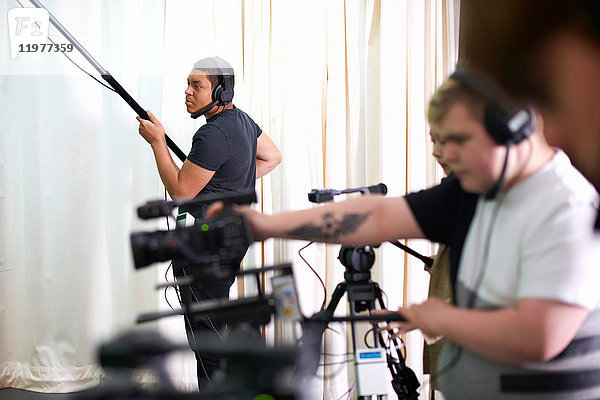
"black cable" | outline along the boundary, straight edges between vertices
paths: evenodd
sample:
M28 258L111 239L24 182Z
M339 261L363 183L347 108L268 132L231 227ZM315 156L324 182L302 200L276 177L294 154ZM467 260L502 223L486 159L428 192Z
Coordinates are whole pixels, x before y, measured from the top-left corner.
M372 347L367 341L367 339L369 335L371 332L375 332L376 327L374 326L373 325L370 329L365 332L363 339L363 341L366 347L370 349L373 348L375 348L375 344L374 343ZM383 346L383 343L382 344Z
M380 291L383 297L385 297L385 300L382 299L382 300L384 304L384 309L387 309L388 304L389 300L389 299L385 291L380 288Z
M178 287L174 285L170 286L165 287L164 292L164 297L165 301L171 310L175 310L175 309L170 302L167 295L167 292L169 288L173 288L175 290L178 300L180 299ZM171 283L169 279L168 278L168 273L169 271L172 267L173 263L171 261L165 271L165 273L164 278L166 282L170 284Z
M354 361L354 357L349 357L345 359L346 360L335 362L321 363L317 365L322 367L325 366L331 366L335 365L346 364L350 362Z
M177 298L181 305L181 299L179 291L178 286L174 285L172 286L166 286L164 290L164 297L165 301L171 309L171 310L175 310L168 299L167 292L169 288L173 288L175 290ZM165 270L164 279L166 283L171 283L168 277L169 270L171 270L173 266L173 262L171 261ZM167 229L169 232L170 230L169 216L165 216ZM166 203L167 199L167 192L165 187L164 192L164 197Z
M338 331L335 329L329 326L329 323L326 328L326 330L329 330L339 335L342 335L342 332Z
M79 65L66 54L66 52L61 52L67 59L83 72L93 79L101 85L110 90L116 93L116 90L107 85L102 82ZM56 45L56 44L49 36L48 38L52 43Z
M504 182L505 175L508 163L509 154L512 143L509 141L506 145L506 153L503 166L500 177L498 180L490 190L489 192L485 194L485 200L492 200L496 197L500 190Z
M331 379L341 373L343 369L346 365L349 362L354 360L352 359L346 359L345 361L337 363L327 363L327 365L323 364L319 364L319 366L325 366L338 365L342 366L331 374L327 375L321 375L315 374L315 377L321 379Z
M302 251L314 243L315 242L311 241L305 246L298 250L298 254L303 261L308 266L318 279L321 284L324 293L324 297L320 310L322 310L325 308L326 304L327 295L326 291L326 287L322 279L316 271L301 254Z
M475 286L469 297L467 304L467 309L472 309L477 298L477 294L480 290L488 263L489 249L491 241L491 235L502 203L505 196L501 196L496 203L490 221L486 235L484 250L481 263L481 269L478 274ZM463 346L455 346L456 351L452 359L448 363L433 374L431 374L430 380L432 381L445 374L457 364L462 354L463 350Z
M174 310L167 297L167 291L169 287L173 287L179 302L183 307L182 295L179 286L175 285L165 287L164 292L165 301L166 301L170 308ZM196 347L198 346L192 325L187 313L184 313L184 323L189 329L189 333ZM199 362L201 367L208 382L212 383L210 376L209 376L201 356L197 353L197 362ZM173 266L173 262L171 261L165 272L165 279L169 284L168 276L168 272ZM210 324L217 335L223 342L223 339L219 332L217 331L209 317L207 317ZM187 288L198 303L199 301L191 287ZM166 218L167 230L170 230L169 217L167 214ZM168 200L166 186L164 189L164 196L166 202ZM188 276L184 268L182 268L184 276ZM174 268L173 273L174 275Z
M478 274L474 288L469 297L467 303L467 309L472 309L476 300L479 291L481 287L487 266L491 236L500 207L504 199L503 195L496 203L486 235L484 251L481 263L481 269ZM498 192L501 188L507 168L508 160L511 147L511 143L510 142L506 144L506 153L500 178L489 193L485 195L485 200L490 200L495 199ZM456 351L454 355L447 364L431 375L430 382L445 374L457 364L463 352L463 347L459 346L455 346ZM530 137L526 139L530 141Z
M167 214L165 217L166 220L167 230L170 230L169 220L169 216ZM164 198L165 202L168 202L167 191L165 186L164 188Z
M350 352L342 353L337 353L339 354L333 353L322 352L319 354L326 356L337 357L353 355L355 353Z
M357 384L355 381L352 386L345 392L339 397L338 398L337 400L341 400L342 398L343 397L347 395L347 399L350 399L353 392L357 385Z
M96 81L101 85L110 90L116 93L116 90L105 84L99 80L94 76L77 64L74 60L69 57L65 51L61 51L62 54L72 63L83 72ZM49 36L47 38L52 44L57 45L56 41L55 43ZM21 8L25 8L19 0L16 0L18 4L19 4ZM35 25L40 29L41 29L38 23L36 22L33 24Z

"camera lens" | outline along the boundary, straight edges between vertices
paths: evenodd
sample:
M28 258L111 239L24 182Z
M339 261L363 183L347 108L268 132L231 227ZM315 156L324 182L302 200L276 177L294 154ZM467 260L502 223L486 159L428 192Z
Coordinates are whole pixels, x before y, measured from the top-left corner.
M134 261L135 268L138 269L148 265L154 262L170 260L178 257L177 244L175 234L176 231L158 231L154 232L142 232L132 233L130 237Z

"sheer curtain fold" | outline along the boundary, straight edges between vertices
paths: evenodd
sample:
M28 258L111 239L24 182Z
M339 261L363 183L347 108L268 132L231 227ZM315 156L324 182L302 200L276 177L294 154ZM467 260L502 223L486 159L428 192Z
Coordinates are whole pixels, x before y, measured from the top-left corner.
M137 124L130 110L119 99L85 76L64 57L57 53L19 54L16 60L7 60L1 73L3 106L0 110L4 122L0 132L0 149L2 193L0 223L2 227L0 257L0 386L52 392L72 391L98 383L101 373L96 358L96 346L117 332L133 326L136 314L143 309L154 309L158 302L151 285L154 271L135 273L132 266L128 238L134 219L134 206L150 196L159 194L156 178L134 172L133 161L144 151L134 136ZM106 2L74 3L66 8L64 2L47 0L44 4L98 60L136 97L139 68L130 64L145 60L138 51L143 35L152 37L151 30L162 25L161 15L157 20L146 14L147 20L137 18L139 8L132 9L132 3ZM125 16L115 29L122 28L122 46L115 46L111 25L121 15ZM92 74L97 72L79 56L70 55ZM54 29L49 36L59 44L66 40ZM8 8L20 7L15 1L2 2ZM3 49L8 49L8 38L2 34ZM162 5L155 0L154 7L145 2L154 11Z
M319 206L308 203L307 194L312 188L343 188L385 183L392 196L435 184L442 175L431 156L425 112L430 94L451 70L457 55L459 0L396 1L384 0L278 1L274 0L86 1L67 7L59 0L45 0L45 5L145 108L152 110L184 153L189 150L193 133L203 121L190 119L183 105L186 78L195 60L217 54L230 62L236 71L235 103L252 117L282 150L283 162L274 172L257 181L258 209L268 213ZM138 135L134 113L116 95L94 83L60 55L31 54L0 63L0 115L5 122L0 131L0 386L44 391L72 391L97 383L102 373L94 358L97 344L127 329L158 329L174 341L185 341L182 320L168 318L148 327L135 326L137 313L168 308L153 285L164 280L166 264L134 272L128 241L130 231L165 228L164 221L141 222L135 215L135 208L143 202L164 196L149 147ZM384 288L390 309L424 299L427 282L421 263L384 244L378 250L372 278ZM308 316L320 309L324 293L318 280L297 252L306 242L272 240L251 246L243 268L292 261L303 312ZM312 244L301 253L327 285L327 302L345 272L337 258L339 246ZM352 364L323 367L311 384L316 398L337 399L354 385ZM349 327L337 323L324 335L324 362L333 363L353 347L346 338ZM195 386L195 362L189 353L169 360L169 369L184 390ZM269 343L292 341L295 329L277 323L265 329ZM409 364L419 373L421 336L415 333L408 336ZM241 280L233 288L234 297L257 293L251 280ZM423 241L408 244L427 255L433 246ZM348 311L345 296L335 312L341 316ZM7 0L0 11L19 6L14 0ZM174 306L178 304L173 291L165 295ZM95 72L80 56L77 62ZM58 32L51 30L51 37L63 41Z

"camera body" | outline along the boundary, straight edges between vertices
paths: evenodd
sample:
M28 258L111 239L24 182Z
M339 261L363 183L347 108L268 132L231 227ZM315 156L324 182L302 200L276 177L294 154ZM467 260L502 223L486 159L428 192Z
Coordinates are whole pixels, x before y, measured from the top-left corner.
M131 242L135 268L139 269L156 262L170 260L182 260L192 264L209 265L239 262L244 256L248 247L253 241L252 231L246 217L242 214L235 213L230 210L226 210L212 219L196 220L194 225L183 227L177 226L175 230L169 231L141 232L135 232L131 234Z

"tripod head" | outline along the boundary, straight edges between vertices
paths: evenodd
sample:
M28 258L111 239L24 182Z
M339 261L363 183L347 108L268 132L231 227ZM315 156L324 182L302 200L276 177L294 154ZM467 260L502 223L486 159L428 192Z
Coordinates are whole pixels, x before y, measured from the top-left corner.
M344 277L347 282L365 282L369 281L371 276L370 272L375 260L375 255L371 246L361 246L359 247L341 247L338 257L339 262L347 269L345 270Z

